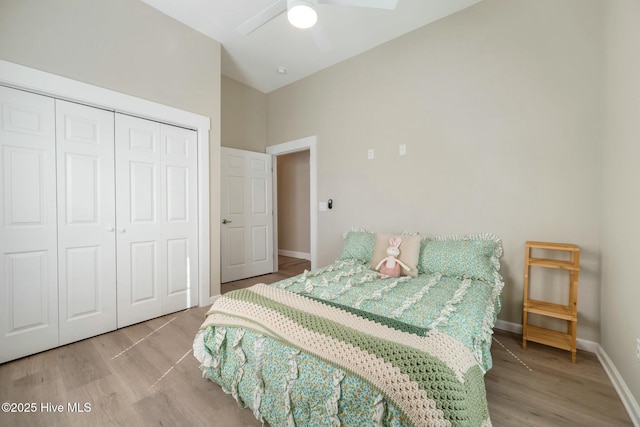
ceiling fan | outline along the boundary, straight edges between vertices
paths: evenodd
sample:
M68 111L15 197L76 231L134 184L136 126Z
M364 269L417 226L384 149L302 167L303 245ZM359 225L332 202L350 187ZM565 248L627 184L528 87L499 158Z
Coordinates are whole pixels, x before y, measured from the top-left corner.
M396 7L398 0L279 0L238 26L237 30L243 34L248 35L287 10L289 22L293 25L299 28L310 28L316 23L317 19L316 6L321 4L356 7L361 7L392 10Z

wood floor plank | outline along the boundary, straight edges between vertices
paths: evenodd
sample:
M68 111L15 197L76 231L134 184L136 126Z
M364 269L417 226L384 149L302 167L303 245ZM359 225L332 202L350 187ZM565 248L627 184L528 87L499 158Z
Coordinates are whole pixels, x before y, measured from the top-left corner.
M242 408L216 384L203 378L191 350L193 339L204 318L207 308L193 308L0 365L0 402L37 403L36 413L0 413L0 426L70 427L81 426L200 426L245 427L261 426L250 410ZM484 378L493 426L632 426L631 421L596 356L592 353L578 352L578 363L572 364L567 352L529 342L526 352L521 349L521 336L496 329L492 350L494 365ZM311 266L308 261L282 256L280 272L221 285L223 293L257 283L271 283L300 273ZM68 404L90 404L91 412L69 412ZM64 405L64 411L60 413L41 411L41 404Z
M492 351L494 367L485 375L485 382L492 420L495 426L632 426L631 421L622 403L594 353L578 351L578 363L571 364L569 352L533 343L527 345L527 351L521 349L521 335L496 330Z

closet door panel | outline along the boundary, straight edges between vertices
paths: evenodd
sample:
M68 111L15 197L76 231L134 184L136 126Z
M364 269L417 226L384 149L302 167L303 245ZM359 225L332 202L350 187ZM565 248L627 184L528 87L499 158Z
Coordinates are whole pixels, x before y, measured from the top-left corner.
M148 302L155 302L159 301L157 278L156 272L158 255L157 246L155 241L140 241L131 243L130 247L131 267L131 273L130 277L131 287L131 294L130 299L133 306Z
M195 131L163 124L161 128L162 146L162 180L165 186L162 192L163 252L163 263L167 280L163 295L163 312L167 313L198 305L198 256L197 247L198 241L197 214L197 135Z
M115 187L114 178L114 116L112 112L56 99L58 218L60 345L116 329Z
M161 175L161 147L160 124L154 122L116 113L116 186L117 202L116 211L117 245L117 285L118 327L123 327L162 315L162 299L161 294L166 285L166 275L162 274L161 265L162 232L161 213L162 188Z
M54 99L0 86L0 224L0 325L0 363L57 346L58 340L57 251L56 234L55 138Z

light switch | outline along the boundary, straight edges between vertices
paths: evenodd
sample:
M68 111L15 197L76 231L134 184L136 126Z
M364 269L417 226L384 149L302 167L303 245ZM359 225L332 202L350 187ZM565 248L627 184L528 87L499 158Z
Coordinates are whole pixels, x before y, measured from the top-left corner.
M322 211L327 211L327 203L325 202L319 202L319 211L324 212Z

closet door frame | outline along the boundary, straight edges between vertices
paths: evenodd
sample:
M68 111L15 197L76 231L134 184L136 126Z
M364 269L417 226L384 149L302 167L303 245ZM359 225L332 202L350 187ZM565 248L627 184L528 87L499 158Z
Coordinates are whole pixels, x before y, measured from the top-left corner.
M198 303L201 307L211 304L210 285L211 281L210 246L210 201L209 190L210 186L209 175L210 151L209 140L210 118L129 95L66 78L6 61L0 59L0 84L48 96L97 107L111 111L135 116L190 129L197 131L198 145L198 273L199 278ZM213 150L213 154L217 157L219 150Z

